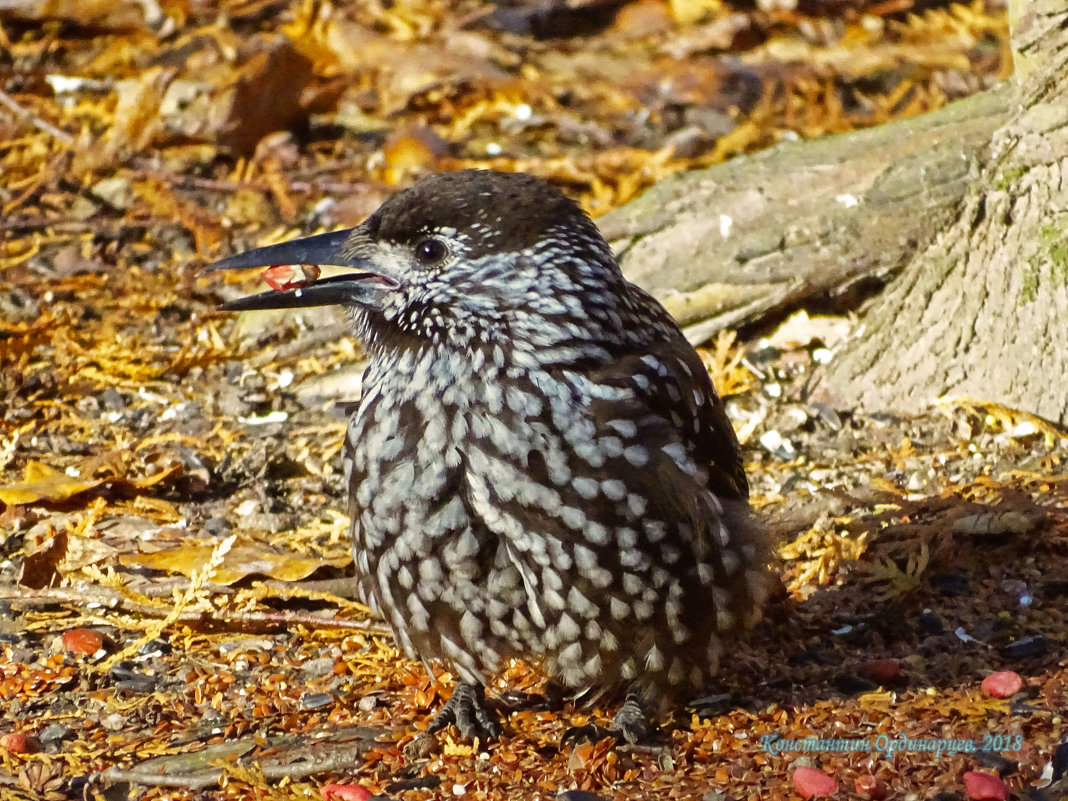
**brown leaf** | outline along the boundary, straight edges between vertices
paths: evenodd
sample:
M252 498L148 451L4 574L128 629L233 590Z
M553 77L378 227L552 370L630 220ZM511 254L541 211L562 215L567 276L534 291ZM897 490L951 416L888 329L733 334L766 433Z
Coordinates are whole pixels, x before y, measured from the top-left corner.
M68 538L67 531L63 529L57 532L53 530L51 535L33 551L24 558L19 577L20 584L31 589L40 589L51 585L58 574L57 567L67 553Z
M339 68L351 72L355 76L374 75L379 102L378 116L386 117L404 110L415 96L436 87L466 87L485 86L508 81L510 77L487 57L468 48L434 42L408 43L375 33L338 15L322 27L318 44L323 52L322 57L333 57ZM458 36L451 39L454 45Z
M165 94L177 75L176 69L156 67L145 71L137 76L118 81L115 88L117 103L110 127L104 139L103 155L109 160L119 153L146 149L162 132L164 119L159 112Z
M241 153L251 153L262 137L272 132L287 129L307 116L307 109L302 103L302 94L314 78L311 61L295 49L288 40L282 39L253 55L241 69L239 78L233 88L228 110L217 137L219 144Z
M72 477L40 462L30 461L25 466L22 481L0 487L0 500L9 505L31 503L42 500L53 501L62 501L96 486L103 482L99 479L88 479Z
M228 585L254 574L265 575L281 581L296 581L304 578L324 566L341 567L348 563L348 557L331 559L303 556L291 553L278 553L256 543L247 542L236 546L226 554L222 564L218 567L211 580L218 584ZM201 571L208 562L217 544L214 540L207 541L203 540L176 550L122 555L119 560L122 565L174 572L190 577Z
M146 28L146 21L157 25L157 16L151 12L152 6L143 2L106 0L13 0L3 4L4 10L18 18L31 21L62 20L78 25L103 27L116 29L127 28Z
M449 144L425 125L403 125L388 138L383 148L383 154L385 166L384 175L386 182L391 185L401 184L409 174L425 170L431 170L440 158L448 154Z

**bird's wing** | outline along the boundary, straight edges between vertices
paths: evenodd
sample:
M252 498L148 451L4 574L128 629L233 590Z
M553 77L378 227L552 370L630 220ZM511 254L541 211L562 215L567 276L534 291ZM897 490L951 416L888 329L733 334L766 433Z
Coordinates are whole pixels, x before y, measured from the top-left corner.
M679 341L661 341L643 347L640 351L623 354L611 364L595 372L591 377L594 382L632 389L632 400L620 407L620 401L594 401L594 419L619 418L624 413L639 426L639 435L650 449L680 444L696 466L707 473L706 487L722 500L745 500L749 492L736 435L704 366L696 352L679 335Z

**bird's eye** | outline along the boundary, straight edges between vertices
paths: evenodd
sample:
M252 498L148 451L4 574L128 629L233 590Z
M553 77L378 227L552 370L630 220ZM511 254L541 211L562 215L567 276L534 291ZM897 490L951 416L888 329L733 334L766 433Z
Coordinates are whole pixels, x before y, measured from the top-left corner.
M414 248L416 258L424 265L432 265L440 262L448 255L448 249L444 242L437 238L429 237L419 241Z

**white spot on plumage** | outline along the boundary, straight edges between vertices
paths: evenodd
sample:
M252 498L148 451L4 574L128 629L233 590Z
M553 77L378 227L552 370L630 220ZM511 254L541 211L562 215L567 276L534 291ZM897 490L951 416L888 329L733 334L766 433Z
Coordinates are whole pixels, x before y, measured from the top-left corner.
M427 611L422 602L416 594L412 594L407 598L408 618L408 625L414 630L418 632L425 632L429 631L429 617Z
M587 573L586 578L593 586L599 589L606 589L614 583L614 578L612 572L606 568L598 566Z
M598 607L593 603L574 586L568 592L567 600L569 609L582 617L587 618L591 618L596 617L599 611Z
M721 552L719 559L726 576L734 576L742 566L741 560L737 554L730 550L725 550Z
M559 511L559 516L566 526L571 529L577 531L583 529L586 519L585 514L580 510L574 507L562 507Z
M610 420L606 425L612 428L625 438L634 438L637 434L637 426L632 420Z
M460 633L467 642L477 647L481 643L482 637L482 624L478 617L468 610L463 613L460 619Z
M581 635L581 629L577 622L568 614L562 614L556 628L560 643L575 641Z
M605 526L591 520L587 520L583 530L587 540L595 545L604 546L609 544L609 529Z
M593 550L586 546L580 543L576 543L573 550L573 556L576 565L582 573L589 573L598 567L597 557Z
M480 547L477 539L474 535L470 528L466 528L459 537L452 540L452 547L448 550L453 559L448 561L460 561L472 559L478 554Z
M583 666L583 671L585 675L589 679L599 676L601 670L602 662L600 654L595 652L585 663Z
M551 588L546 588L543 592L543 596L548 607L552 610L558 612L566 608L567 605L564 597L560 594L558 590Z
M597 496L599 489L598 483L594 479L584 476L576 476L571 484L581 497L587 500L591 500Z
M563 665L570 666L576 666L580 663L582 654L582 647L580 642L572 642L560 650L558 659Z
M721 520L715 519L712 523L713 532L717 543L722 552L726 553L727 549L730 544L730 536L729 532L724 524Z
M638 518L645 514L647 505L647 501L644 497L632 493L627 495L627 506L630 513L633 517Z
M672 662L668 672L668 682L672 684L678 684L682 682L686 674L685 664L677 657L672 660Z
M666 445L662 446L661 450L675 462L678 466L684 470L688 470L690 466L690 461L682 444L677 442L673 442Z
M657 672L663 669L665 665L663 653L654 644L647 652L645 658L645 664L647 669L654 672Z
M622 566L629 569L643 571L649 568L651 562L649 556L643 552L637 549L624 549L619 554L619 561Z

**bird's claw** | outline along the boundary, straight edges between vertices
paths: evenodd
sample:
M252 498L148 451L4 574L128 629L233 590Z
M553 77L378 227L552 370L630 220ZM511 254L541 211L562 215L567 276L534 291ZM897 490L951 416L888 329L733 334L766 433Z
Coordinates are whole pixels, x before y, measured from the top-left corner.
M641 702L636 696L628 696L613 720L612 727L608 728L593 723L569 728L560 739L562 747L567 748L586 742L595 742L608 737L614 738L618 743L636 746L660 746L666 744L667 739L663 731L653 723Z
M606 738L613 738L619 744L644 748L658 748L669 743L661 728L650 725L647 721L639 725L614 725L608 728L595 724L571 727L565 731L561 738L561 747L567 749L586 743L594 743Z
M430 724L427 731L436 732L451 724L455 725L464 739L490 741L498 739L503 731L493 711L487 707L483 686L462 681L455 689L453 694Z
M587 724L568 728L561 737L561 747L566 749L586 743L594 743L609 737L616 737L616 732L594 723Z
M614 718L610 731L619 742L637 746L657 746L664 745L668 739L665 734L653 721L641 702L635 696L631 695L625 701Z

